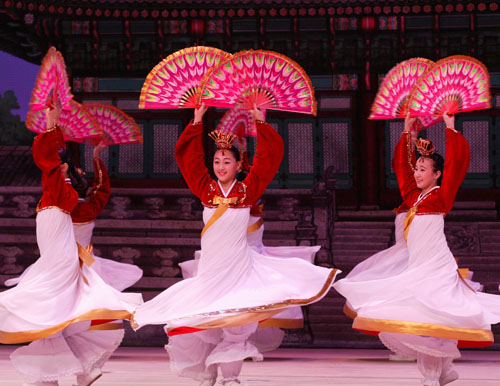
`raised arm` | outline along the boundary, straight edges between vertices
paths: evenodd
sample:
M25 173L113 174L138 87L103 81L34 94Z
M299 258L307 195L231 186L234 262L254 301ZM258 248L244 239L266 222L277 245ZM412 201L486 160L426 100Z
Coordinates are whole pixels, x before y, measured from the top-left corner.
M470 161L470 149L467 141L462 134L452 128L446 128L446 157L445 161L442 181L440 190L440 194L445 204L445 213L447 213L451 210L457 193L459 188L466 176Z
M36 137L33 143L32 150L33 157L35 164L39 167L42 172L42 186L44 193L49 195L53 203L62 205L63 203L66 209L73 209L77 202L78 196L76 192L71 185L66 182L61 171L61 161L58 150L59 148L63 148L65 145L62 133L58 126L54 125Z
M253 159L253 164L248 175L244 181L247 186L247 194L248 200L252 203L258 200L278 171L284 154L284 144L281 137L270 125L265 122L258 120L256 121L257 131L257 146L256 153Z
M189 188L195 196L201 199L203 192L207 189L211 179L205 164L203 142L203 124L201 120L198 122L195 116L195 120L190 123L184 130L178 140L175 150L175 156L180 170Z
M414 177L414 166L413 159L416 159L411 141L411 133L404 131L399 142L396 146L393 161L393 166L397 179L400 192L403 199L410 208L413 204L420 191L416 184Z
M94 157L94 181L91 195L85 202L79 202L71 214L74 223L92 221L99 215L106 205L110 196L110 183L107 170L103 162L99 157Z

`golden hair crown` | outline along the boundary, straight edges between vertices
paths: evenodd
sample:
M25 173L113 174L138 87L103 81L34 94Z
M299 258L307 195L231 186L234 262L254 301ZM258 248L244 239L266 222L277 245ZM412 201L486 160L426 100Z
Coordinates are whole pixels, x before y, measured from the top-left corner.
M435 153L435 147L432 142L428 139L419 138L419 139L415 141L415 144L418 152L423 156L429 156Z
M215 142L218 149L221 150L225 150L229 149L233 146L234 140L234 135L230 132L226 132L219 130L215 130L208 134Z

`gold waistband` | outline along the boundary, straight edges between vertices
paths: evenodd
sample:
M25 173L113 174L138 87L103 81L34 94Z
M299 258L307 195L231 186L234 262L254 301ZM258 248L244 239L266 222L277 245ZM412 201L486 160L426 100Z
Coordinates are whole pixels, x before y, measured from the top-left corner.
M232 197L228 198L222 197L216 195L213 199L213 204L216 205L221 205L219 204L226 205L233 205L237 203L238 199L238 197Z
M55 206L49 206L41 208L39 208L39 203L36 208L36 213L38 213L45 210L52 209L57 209L62 212L69 215L71 213L59 207Z

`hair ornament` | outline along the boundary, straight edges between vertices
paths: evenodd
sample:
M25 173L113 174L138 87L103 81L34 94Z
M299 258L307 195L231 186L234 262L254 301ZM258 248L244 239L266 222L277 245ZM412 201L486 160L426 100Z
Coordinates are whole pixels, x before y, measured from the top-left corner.
M432 142L431 140L427 139L419 138L419 139L415 141L415 143L417 150L421 155L422 156L430 156L434 154L435 152L435 147Z
M219 130L215 130L211 132L210 131L209 135L215 142L216 145L219 150L227 150L229 149L233 146L235 137L234 136L231 132L227 132Z

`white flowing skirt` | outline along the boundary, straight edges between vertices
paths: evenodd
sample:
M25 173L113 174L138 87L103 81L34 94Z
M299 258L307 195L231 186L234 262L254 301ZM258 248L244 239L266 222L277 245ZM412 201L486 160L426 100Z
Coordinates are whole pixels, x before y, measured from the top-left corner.
M131 293L121 293L105 283L93 269L80 262L74 235L71 217L56 208L39 211L36 220L37 240L41 256L15 287L0 293L0 343L20 343L45 338L55 334L74 323L99 319L126 319L142 301L142 295Z
M101 368L120 344L124 335L124 328L119 328L108 330L89 330L91 322L87 321L73 324L65 329L47 338L34 341L27 346L20 347L13 352L10 357L13 365L20 373L37 381L56 381L63 376L88 374L95 368ZM121 321L119 324L107 323L117 327L121 327Z
M119 291L121 291L132 286L141 279L143 272L138 266L131 264L123 263L97 256L93 252L92 255L95 260L92 267L101 278L108 284ZM92 240L93 231L95 224L94 220L92 222L85 224L74 224L75 239L81 246L85 247L91 244Z
M319 300L327 293L333 282L338 271L315 266L297 258L284 259L266 256L256 252L249 247L247 240L247 231L249 216L249 208L237 209L229 208L205 233L201 240L202 250L196 276L175 284L137 309L134 320L138 327L149 324L166 324L168 330L183 327L197 328L201 329L230 327L254 323L267 319L290 307L310 304ZM205 224L214 213L215 209L205 208L204 213Z
M143 272L138 266L132 264L122 263L96 256L92 249L92 255L94 262L91 267L104 281L107 284L119 291L122 291L132 286L141 279ZM95 224L94 220L92 222L84 224L73 224L73 227L76 241L83 247L87 247L91 244L93 231ZM4 283L5 286L13 286L18 284L21 279L25 276L32 266L28 266L20 277L8 279Z
M500 296L476 292L461 279L457 271L457 264L447 245L443 229L444 221L442 215L417 215L414 219L408 235L408 264L400 264L396 271L389 269L390 274L368 277L364 280L339 280L333 287L347 299L349 305L357 313L352 327L360 330L373 333L384 332L413 334L461 341L470 346L492 344L491 324L500 323ZM396 245L378 255L394 261L403 261L404 257L400 247Z

